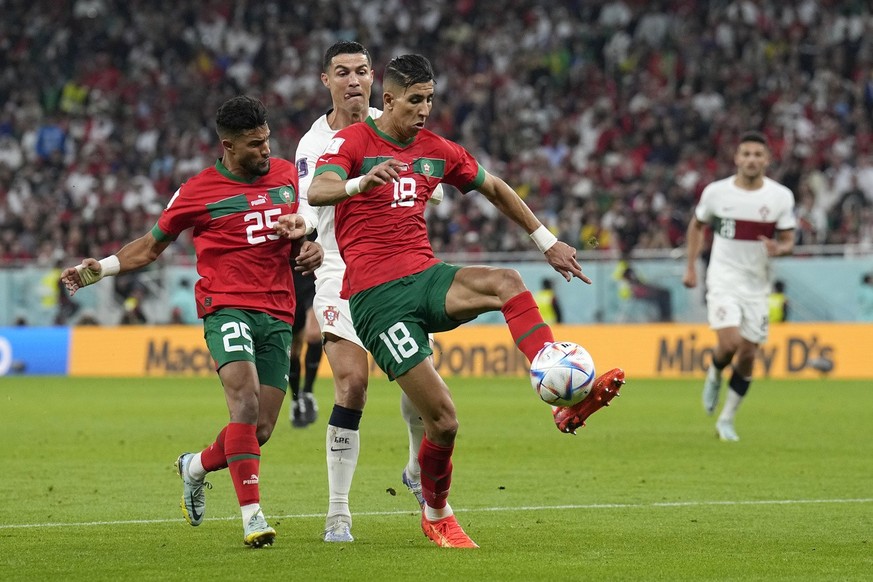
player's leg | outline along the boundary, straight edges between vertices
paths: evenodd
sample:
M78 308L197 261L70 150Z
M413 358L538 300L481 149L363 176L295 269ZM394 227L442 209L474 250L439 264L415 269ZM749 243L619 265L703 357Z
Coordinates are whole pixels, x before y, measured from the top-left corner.
M419 455L422 493L424 500L421 522L423 533L440 547L473 548L479 547L464 531L455 518L448 499L453 473L452 457L456 435L459 426L454 405L447 386L434 368L430 358L426 358L410 370L397 377L397 381L416 409L420 411L426 434L422 440Z
M314 385L322 358L323 350L321 332L314 311L311 306L306 311L304 338L306 345L304 360L304 381L300 396L305 402L302 412L302 419L305 424L312 424L317 420L318 406L313 391Z
M757 353L758 347L767 337L767 311L768 307L765 301L747 302L743 304L743 320L740 328L736 329L736 334L731 336L729 341L736 342L733 357L733 371L728 383L728 389L723 407L716 424L716 430L720 439L726 441L738 441L739 437L735 429L734 422L737 411L747 394L751 383L755 358Z
M306 309L301 307L299 292L298 295L298 303L295 310L295 320L292 330L292 341L290 349L290 359L288 373L288 394L290 402L289 409L289 421L294 428L301 428L307 425L303 422L303 411L300 396L301 366L301 356L303 352L305 337L304 336Z
M407 426L409 444L408 448L409 454L407 463L401 475L401 481L414 495L420 507L424 507L424 500L421 483L421 469L418 461L422 442L425 434L424 423L418 410L406 394L401 391L401 415Z
M354 342L329 333L325 333L324 350L332 369L335 391L333 408L327 425L326 438L326 457L328 473L329 503L325 526L324 540L331 542L354 541L350 531L352 522L349 504L349 494L360 451L359 427L365 402L368 377L368 360L366 351Z
M711 329L715 330L717 340L706 375L701 396L702 405L707 414L713 414L718 404L721 389L723 382L723 371L732 361L741 341L740 328L742 320L742 312L738 298L728 290L724 290L709 288L706 296L708 321Z
M500 310L503 314L515 343L531 362L544 344L554 342L554 337L551 329L544 321L534 298L525 285L518 272L512 269L482 266L469 266L458 270L446 296L445 303L446 312L451 317L458 320L469 320L485 312Z

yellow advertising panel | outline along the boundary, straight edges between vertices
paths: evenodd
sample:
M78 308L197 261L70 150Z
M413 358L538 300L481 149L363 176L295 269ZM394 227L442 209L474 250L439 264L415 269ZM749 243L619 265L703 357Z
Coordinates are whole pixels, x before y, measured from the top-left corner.
M107 328L77 327L72 330L69 372L75 376L146 376L211 375L215 371L200 326L144 326ZM553 326L556 338L581 344L591 352L599 371L621 366L631 378L655 378L700 377L709 363L716 336L705 324L652 324L635 325ZM790 378L817 377L822 373L809 365L816 359L834 364L830 376L836 378L872 378L873 372L866 365L868 347L873 339L873 324L804 323L772 325L768 342L761 347L755 371L757 377ZM463 376L523 375L527 373L527 359L515 348L506 326L469 325L436 336L434 362L444 377ZM330 370L324 357L319 377L329 377ZM371 362L371 371L376 377L382 374Z

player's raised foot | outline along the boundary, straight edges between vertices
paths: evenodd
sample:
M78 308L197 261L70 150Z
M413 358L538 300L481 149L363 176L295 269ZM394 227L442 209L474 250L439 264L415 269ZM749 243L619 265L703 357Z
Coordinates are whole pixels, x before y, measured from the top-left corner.
M292 399L291 404L291 408L289 412L289 420L293 428L303 428L307 424L303 421L303 417L300 399Z
M350 532L351 525L348 520L349 518L345 516L338 516L328 518L323 538L325 542L353 542L354 538Z
M716 424L716 431L718 436L721 441L734 442L741 440L735 430L733 422L729 420L723 420L719 419Z
M193 453L183 453L177 459L174 465L177 473L183 482L183 493L180 505L181 509L186 520L191 526L197 526L201 524L205 513L205 493L204 489L211 489L212 485L208 482L202 479L193 479L188 472L188 466L194 455Z
M425 502L423 496L422 489L420 481L415 481L410 477L405 468L402 473L402 482L415 497L419 505L423 510Z
M456 519L454 515L435 521L428 520L422 511L421 527L424 533L428 538L440 547L451 548L477 548L479 547L464 531Z
M714 366L710 365L707 372L702 393L702 404L707 414L712 415L717 405L722 382L721 371Z
M258 510L249 520L244 527L244 543L253 548L260 548L267 545L272 545L276 536L276 531L268 525L261 510Z
M302 421L305 426L313 423L317 420L318 412L318 406L314 395L310 392L304 392L300 394L300 400L302 416Z
M577 429L585 425L585 420L592 414L601 408L607 406L614 397L619 396L619 390L625 382L625 372L619 368L615 368L601 375L595 380L594 385L588 395L581 402L569 407L558 407L553 410L553 415L556 426L562 432L574 434Z

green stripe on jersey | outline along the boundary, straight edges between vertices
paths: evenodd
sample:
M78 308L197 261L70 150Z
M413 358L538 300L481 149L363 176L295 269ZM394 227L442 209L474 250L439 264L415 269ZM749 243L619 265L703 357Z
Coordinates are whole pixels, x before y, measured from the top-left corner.
M372 168L381 163L393 158L390 156L378 156L376 157L366 157L364 158L361 166L360 175L364 175L368 173Z
M413 169L415 173L423 175L427 177L444 178L446 161L443 159L419 158L413 162Z
M338 174L342 180L347 179L347 174L345 170L340 166L336 164L327 164L318 167L314 172L313 177L317 176L329 171Z
M251 204L246 194L238 194L213 203L205 204L212 220L240 212L245 212L251 209ZM270 200L274 204L281 204L285 203L290 204L296 200L296 192L291 184L266 190Z

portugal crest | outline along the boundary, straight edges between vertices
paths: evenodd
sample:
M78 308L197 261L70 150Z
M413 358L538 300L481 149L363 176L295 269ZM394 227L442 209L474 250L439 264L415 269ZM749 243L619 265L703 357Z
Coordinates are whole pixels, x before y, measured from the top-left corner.
M323 312L323 319L326 326L335 326L339 318L340 314L335 306L327 306Z

